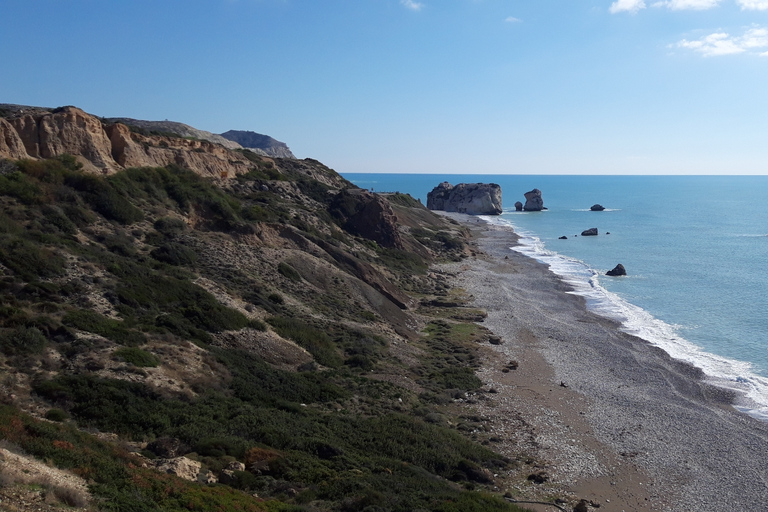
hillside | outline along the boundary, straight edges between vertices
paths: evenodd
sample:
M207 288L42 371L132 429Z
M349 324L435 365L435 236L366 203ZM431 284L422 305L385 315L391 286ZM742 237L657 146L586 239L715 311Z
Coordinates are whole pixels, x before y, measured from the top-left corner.
M286 158L296 158L286 144L266 135L256 133L251 131L234 130L230 130L220 135L224 138L237 143L244 147L255 151L266 156Z
M485 446L482 421L463 405L486 392L474 373L479 345L490 333L476 323L484 312L464 307L464 292L450 289L431 263L447 260L458 261L470 254L464 229L433 213L409 196L397 193L379 195L358 189L318 161L269 158L200 141L131 132L124 124L108 125L74 107L0 118L0 397L0 440L9 453L25 453L82 477L89 485L87 495L20 477L10 469L10 457L0 457L0 489L23 487L53 511L61 504L110 510L518 510L498 495L501 479L525 479L525 462L500 456ZM20 493L3 493L4 505Z

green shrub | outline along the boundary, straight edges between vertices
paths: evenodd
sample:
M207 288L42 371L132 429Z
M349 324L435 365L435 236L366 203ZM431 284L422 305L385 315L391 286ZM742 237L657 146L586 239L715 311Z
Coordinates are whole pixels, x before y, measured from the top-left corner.
M61 409L56 408L52 408L47 411L45 415L46 419L57 422L62 422L69 418L67 413Z
M292 266L285 262L280 262L278 265L278 272L285 277L293 281L297 281L297 282L302 280L301 276L297 270L292 267Z
M142 333L126 327L124 322L106 317L90 310L75 310L67 313L62 319L64 325L85 331L95 333L122 345L131 346L144 345L147 341L145 335Z
M154 228L159 232L168 237L172 237L182 233L187 229L186 223L181 219L170 217L163 217L155 221Z
M339 367L342 361L339 353L334 344L326 332L295 318L279 317L275 316L266 320L279 335L292 340L312 354L320 364L331 367Z
M196 252L192 249L181 244L175 243L167 243L151 251L150 254L153 258L164 263L176 266L185 265L192 265L197 261L198 257Z
M160 362L158 358L150 352L134 347L126 347L117 350L113 353L113 357L138 367L157 367Z
M25 281L55 277L64 273L65 260L56 252L24 239L15 237L0 237L0 261Z
M39 329L35 327L18 327L0 334L0 351L9 355L29 355L41 353L47 344L47 339Z
M143 220L144 216L141 210L136 207L113 186L112 182L102 177L83 174L72 174L65 179L65 184L79 191L92 208L108 219L117 221L122 224L131 224Z

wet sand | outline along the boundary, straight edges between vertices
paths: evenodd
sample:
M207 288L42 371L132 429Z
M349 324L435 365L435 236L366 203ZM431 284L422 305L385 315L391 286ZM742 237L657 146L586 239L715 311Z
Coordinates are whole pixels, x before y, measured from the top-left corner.
M463 262L441 266L452 276L453 283L473 295L474 305L489 312L483 325L502 338L504 344L487 346L480 378L496 392L476 406L494 437L493 449L505 454L533 453L535 460L526 471L546 473L548 481L543 484L506 480L506 491L519 500L547 500L563 495L571 501L562 506L569 511L577 497L592 502L588 510L614 511L745 511L768 510L768 425L731 408L730 393L702 382L700 370L670 358L664 351L620 330L619 324L587 311L584 299L569 293L570 287L541 264L510 249L517 241L511 230L477 222L476 218L455 214L447 214L472 229L479 255ZM512 359L520 363L516 370L503 371ZM525 505L535 510L553 510L557 508Z

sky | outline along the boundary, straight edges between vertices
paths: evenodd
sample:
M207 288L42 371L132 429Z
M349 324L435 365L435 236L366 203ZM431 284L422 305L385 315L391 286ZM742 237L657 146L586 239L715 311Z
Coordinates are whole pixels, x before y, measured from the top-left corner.
M317 159L339 172L481 174L768 174L768 0L4 0L0 0L0 102L51 107L74 105L97 116L179 121L217 134L234 128L266 134L287 143L297 157Z

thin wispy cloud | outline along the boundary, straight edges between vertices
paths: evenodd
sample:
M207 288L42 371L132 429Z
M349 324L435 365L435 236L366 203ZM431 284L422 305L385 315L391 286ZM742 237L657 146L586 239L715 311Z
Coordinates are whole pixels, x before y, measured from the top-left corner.
M509 16L511 17L507 17L504 21L508 23L520 23L523 21L520 19L515 17Z
M416 11L420 11L424 6L424 4L420 2L417 2L413 0L401 0L401 4L407 8Z
M622 12L627 12L635 14L640 10L646 8L645 0L617 0L612 3L609 9L611 13L615 14Z
M684 39L672 46L694 51L708 57L739 54L747 52L756 54L762 56L768 56L768 51L762 52L758 51L768 48L768 29L764 28L752 28L745 31L742 36L732 36L725 32L719 32L708 35L696 40L690 40Z

